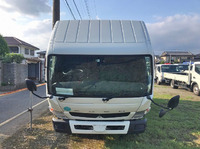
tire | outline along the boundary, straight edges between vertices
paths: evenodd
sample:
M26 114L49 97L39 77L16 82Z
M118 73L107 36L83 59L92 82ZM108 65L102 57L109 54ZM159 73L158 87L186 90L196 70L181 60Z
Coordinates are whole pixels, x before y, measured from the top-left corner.
M173 80L171 80L170 85L173 89L178 89L178 86L175 85L175 81Z
M156 81L157 85L160 85L161 83L157 77Z
M193 93L198 96L200 95L200 91L198 85L196 83L193 87Z

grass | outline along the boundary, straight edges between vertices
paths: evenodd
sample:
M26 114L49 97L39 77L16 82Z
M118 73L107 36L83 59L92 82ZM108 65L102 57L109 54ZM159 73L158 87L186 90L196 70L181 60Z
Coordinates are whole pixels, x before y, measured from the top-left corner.
M3 148L18 148L16 149L25 148L59 148L91 149L95 148L96 149L155 149L195 149L200 148L200 127L199 123L200 117L200 100L194 101L190 100L190 95L186 96L187 97L182 97L179 104L177 108L170 112L166 114L163 118L159 118L158 115L160 108L152 104L152 108L150 112L146 117L148 119L147 128L145 132L141 134L137 135L133 134L123 135L69 135L61 133L57 133L53 131L51 120L52 115L48 112L45 113L39 118L34 121L33 130L32 132L27 129L28 127L24 129L20 130L15 134L6 140L2 144ZM167 94L163 94L155 91L154 96L154 100L158 103L166 105L169 99L173 96L171 93ZM163 86L159 86L160 88Z

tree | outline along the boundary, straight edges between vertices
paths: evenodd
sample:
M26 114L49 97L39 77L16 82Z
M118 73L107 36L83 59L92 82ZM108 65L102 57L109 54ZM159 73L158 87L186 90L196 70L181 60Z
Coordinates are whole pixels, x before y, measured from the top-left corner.
M3 57L8 53L9 53L9 49L7 44L5 40L0 33L0 58Z

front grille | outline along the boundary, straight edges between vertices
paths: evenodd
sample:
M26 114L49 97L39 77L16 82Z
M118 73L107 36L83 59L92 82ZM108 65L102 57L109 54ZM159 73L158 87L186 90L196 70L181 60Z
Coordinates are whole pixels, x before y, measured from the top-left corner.
M125 126L108 126L107 125L106 130L124 130Z
M74 128L80 130L94 130L94 127L91 125L74 125ZM106 126L106 130L124 130L125 128L125 126L118 125L120 126Z
M93 126L87 125L74 125L75 130L76 129L83 130L93 130Z
M127 116L131 113L130 112L124 113L118 113L104 114L97 114L83 113L69 112L71 116L81 117L90 118L108 118L123 117Z

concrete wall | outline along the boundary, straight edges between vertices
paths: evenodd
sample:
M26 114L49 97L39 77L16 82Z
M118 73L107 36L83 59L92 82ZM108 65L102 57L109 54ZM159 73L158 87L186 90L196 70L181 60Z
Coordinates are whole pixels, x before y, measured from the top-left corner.
M2 63L0 59L0 85L1 87L2 79Z
M26 64L19 64L14 63L10 64L2 64L1 71L0 70L1 78L0 90L12 90L19 89L25 87L26 87L25 80L27 77L28 79L28 65Z

